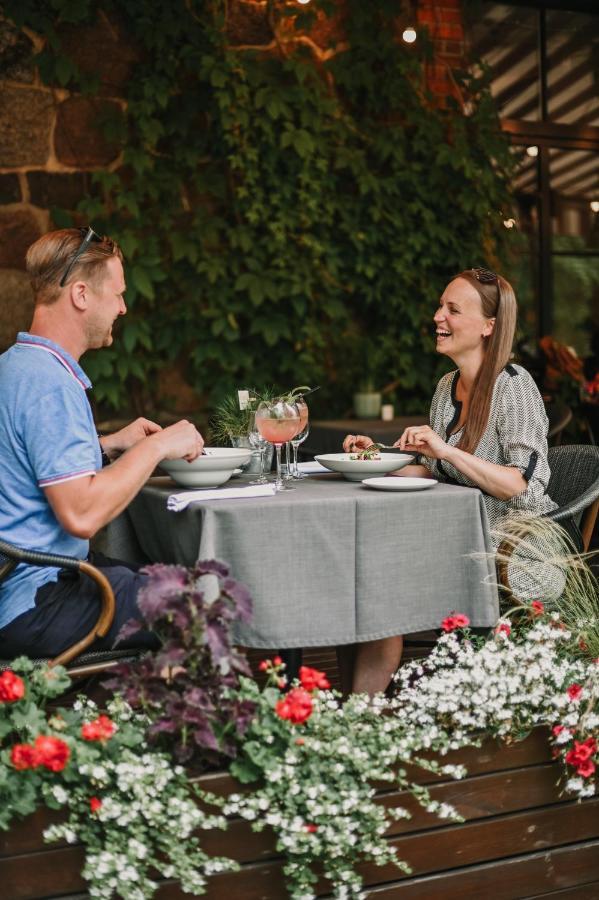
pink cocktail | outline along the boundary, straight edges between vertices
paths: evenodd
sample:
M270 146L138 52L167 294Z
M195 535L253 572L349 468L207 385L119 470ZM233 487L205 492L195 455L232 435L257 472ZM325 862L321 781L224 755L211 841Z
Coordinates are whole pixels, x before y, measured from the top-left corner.
M261 436L267 441L273 444L276 452L277 474L275 485L277 490L290 489L284 485L281 476L281 446L291 440L300 432L300 412L297 405L284 398L279 398L270 402L262 401L255 412L255 425Z
M293 416L288 418L264 418L256 419L256 423L259 431L263 438L276 446L280 446L293 438L301 429L301 416Z
M301 433L305 428L308 422L309 412L308 407L304 400L300 400L297 404L300 414L300 425L298 433Z

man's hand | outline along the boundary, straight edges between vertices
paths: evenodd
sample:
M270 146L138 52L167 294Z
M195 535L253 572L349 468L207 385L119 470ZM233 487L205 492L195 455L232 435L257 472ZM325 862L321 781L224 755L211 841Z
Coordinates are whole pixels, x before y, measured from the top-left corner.
M152 439L159 443L161 459L178 459L183 458L190 462L199 456L202 452L204 444L204 440L193 424L186 420L182 420L161 430L159 435Z
M192 461L202 452L204 442L202 437L190 422L184 420L163 429L155 425L150 435L143 435L111 465L93 474L47 486L44 490L56 517L66 531L73 535L87 540L122 511L134 497L161 460L183 458ZM143 423L148 420L137 420Z
M374 443L370 437L362 435L356 435L348 434L343 441L343 451L349 453L367 449L369 447Z
M145 418L140 417L122 429L110 435L103 436L100 440L101 445L104 452L111 460L127 450L149 435L162 431L161 426L154 422Z

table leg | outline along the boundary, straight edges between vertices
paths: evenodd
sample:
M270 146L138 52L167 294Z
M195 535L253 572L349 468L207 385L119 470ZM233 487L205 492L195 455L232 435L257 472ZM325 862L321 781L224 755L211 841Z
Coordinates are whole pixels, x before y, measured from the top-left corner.
M286 666L285 671L289 685L294 679L299 677L299 669L302 664L303 652L303 648L293 648L289 649L280 650L279 654Z

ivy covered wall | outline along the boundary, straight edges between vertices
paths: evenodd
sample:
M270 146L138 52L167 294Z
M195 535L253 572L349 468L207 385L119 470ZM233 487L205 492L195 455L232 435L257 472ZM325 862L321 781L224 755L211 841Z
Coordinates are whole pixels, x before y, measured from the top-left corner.
M174 0L166 5L144 0L97 5L85 0L7 0L0 26L0 311L0 345L30 314L22 258L27 245L47 228L84 222L120 241L126 257L128 315L119 326L114 347L84 359L99 404L120 409L203 409L229 388L259 384L321 383L320 412L343 413L357 384L369 380L379 387L396 380L398 412L426 410L439 370L433 347L431 319L441 288L451 275L467 265L496 265L503 238L509 156L484 79L464 72L458 0L419 2L419 38L412 46L400 40L407 17L397 0L313 0L307 8L291 0Z

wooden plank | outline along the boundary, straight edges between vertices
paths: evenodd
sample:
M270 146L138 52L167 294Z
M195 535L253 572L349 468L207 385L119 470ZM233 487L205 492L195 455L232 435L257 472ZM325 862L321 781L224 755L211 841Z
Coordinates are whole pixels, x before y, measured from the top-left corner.
M580 885L567 888L561 891L530 895L522 899L524 900L537 900L537 898L543 898L543 900L597 900L599 897L599 880L590 884Z
M86 884L81 874L85 861L84 848L80 846L52 849L20 856L15 856L3 859L0 863L0 884L2 888L0 895L7 900L39 900L39 898L54 898L85 891Z
M397 849L398 857L409 862L415 876L448 871L468 865L474 865L542 851L545 856L553 847L576 842L592 841L596 848L599 835L599 799L580 803L573 801L529 812L492 818L464 825L457 825L418 834L394 838L392 842ZM211 900L228 900L232 897L248 900L279 900L286 895L281 863L274 861L265 864L255 863L243 866L240 872L215 876L211 882L206 896ZM381 867L365 864L359 868L368 887L401 881L401 874L395 866L389 865ZM325 896L330 889L322 882L319 886L320 894Z
M426 754L429 758L435 758L443 764L460 764L466 766L469 775L507 771L517 768L552 762L549 744L548 731L539 727L523 741L505 744L493 739L486 740L480 748L470 747L451 752L443 757ZM243 791L244 787L240 785L227 773L217 772L199 776L198 783L206 790L220 796L226 796L231 793ZM446 775L438 776L414 766L409 766L405 769L412 780L421 784L429 784L451 780ZM380 788L385 791L389 791L389 784L381 783Z
M595 880L599 874L599 840L517 858L510 858L499 861L418 878L410 878L367 891L365 896L374 900L430 900L437 897L447 900L462 900L490 895L489 886L492 882L492 900L508 900L543 897L559 900L597 900L599 892L588 894L588 887L599 886L599 882Z
M560 797L557 782L561 770L553 763L541 766L513 770L509 772L478 776L461 781L454 781L432 786L428 789L433 800L453 805L467 821L484 819L494 816L567 802L569 798L564 795ZM402 806L412 814L411 820L400 820L392 824L388 834L406 834L425 829L429 830L447 826L448 820L443 820L423 809L408 792L398 792L381 797L379 801L387 807Z
M430 786L431 797L435 800L454 804L460 813L468 820L480 820L502 814L568 801L567 797L560 798L556 784L559 771L553 763L545 766L515 770L508 773L493 773L462 781ZM226 842L226 853L240 863L267 861L278 856L275 847L275 837L269 827L258 833L252 831L249 823L237 819L230 822L226 837L220 832L206 832L201 836L202 844L206 851L214 855L224 852L222 848ZM387 807L402 806L412 813L413 819L393 822L388 832L390 836L448 827L447 822L424 810L408 792L393 791L379 799Z
M582 802L572 801L524 812L517 813L395 838L391 842L397 849L399 858L408 861L415 875L436 872L542 850L575 842L599 838L599 798ZM359 867L368 885L374 885L397 877L394 866L377 867L371 864Z
M556 783L559 773L559 767L553 763L478 776L459 781L451 781L430 785L431 798L440 802L452 803L467 820L482 819L524 808L528 809L560 802ZM274 835L269 828L259 833L252 832L249 823L238 819L232 819L226 834L217 830L200 834L202 842L208 853L221 854L225 845L227 853L239 862L263 861L276 856ZM42 833L47 825L60 819L60 813L40 809L25 821L16 823L9 832L4 833L0 845L0 874L2 870L2 858L49 849L43 842ZM403 806L412 814L412 819L395 821L388 832L392 835L407 834L422 830L447 827L447 820L442 820L422 809L408 791L389 790L378 801L388 807Z

